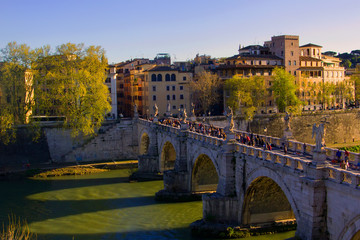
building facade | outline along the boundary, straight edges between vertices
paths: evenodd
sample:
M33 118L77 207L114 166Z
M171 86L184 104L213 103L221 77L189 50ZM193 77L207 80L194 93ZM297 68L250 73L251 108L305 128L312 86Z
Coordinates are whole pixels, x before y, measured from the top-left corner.
M145 72L145 98L144 109L148 117L153 117L155 112L154 107L156 103L158 109L159 117L163 116L167 112L171 113L173 116L177 116L180 108L186 109L186 112L189 113L191 108L191 101L190 103L191 95L189 86L190 80L191 82L194 75L190 72L179 71L177 68L168 66L156 66L146 71Z

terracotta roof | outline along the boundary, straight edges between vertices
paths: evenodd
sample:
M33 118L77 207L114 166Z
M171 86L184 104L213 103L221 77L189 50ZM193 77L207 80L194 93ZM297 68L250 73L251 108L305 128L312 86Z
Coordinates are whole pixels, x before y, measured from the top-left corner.
M307 44L302 46L300 46L300 48L307 47L318 47L322 48L322 46L310 43Z
M283 67L280 65L249 65L238 64L234 65L222 65L218 66L218 70L227 69L272 69L276 67Z
M230 60L239 59L239 60L244 59L244 60L249 59L258 59L262 60L269 59L277 60L281 60L283 59L275 55L265 55L249 54L242 54L240 55L235 55L226 59L226 60Z
M321 67L315 67L311 66L307 67L305 66L301 66L303 67L299 67L299 69L300 71L305 70L322 70L325 68Z
M299 59L301 61L317 61L318 62L323 60L320 59L311 57L305 56L300 56Z
M156 66L153 68L148 70L149 72L154 71L178 71L178 69L170 67L171 66Z

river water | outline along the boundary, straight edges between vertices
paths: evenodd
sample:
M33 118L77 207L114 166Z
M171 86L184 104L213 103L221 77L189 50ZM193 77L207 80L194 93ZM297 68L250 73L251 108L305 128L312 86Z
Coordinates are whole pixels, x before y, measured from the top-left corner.
M83 176L67 176L44 179L35 179L0 181L1 196L0 201L0 223L6 222L10 213L27 220L32 232L37 233L39 239L72 239L76 240L85 239L151 239L157 240L166 239L197 239L192 237L188 228L190 223L202 218L202 201L179 203L161 203L154 200L155 193L163 188L163 181L155 181L131 183L127 182L130 170L113 170L113 171ZM248 238L251 239L284 239L294 236L294 231L286 233Z

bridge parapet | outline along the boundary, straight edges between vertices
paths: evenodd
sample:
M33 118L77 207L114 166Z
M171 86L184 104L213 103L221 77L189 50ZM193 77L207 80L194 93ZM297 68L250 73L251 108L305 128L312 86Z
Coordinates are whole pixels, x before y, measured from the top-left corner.
M297 170L302 172L306 172L307 168L307 166L313 161L309 160L300 158L289 155L282 154L280 153L267 150L263 150L263 149L238 143L236 143L236 151L239 153L246 154L244 155L255 157L262 161L265 161L270 163L277 164L282 166L287 167L293 170Z
M191 139L197 140L206 143L217 146L220 146L224 144L225 140L223 139L210 136L195 132L190 132L189 130L188 134L188 138Z
M339 169L334 167L329 167L325 170L327 170L327 179L334 182L341 184L346 184L354 188L360 189L359 185L360 183L360 174L352 171L348 171L343 169Z

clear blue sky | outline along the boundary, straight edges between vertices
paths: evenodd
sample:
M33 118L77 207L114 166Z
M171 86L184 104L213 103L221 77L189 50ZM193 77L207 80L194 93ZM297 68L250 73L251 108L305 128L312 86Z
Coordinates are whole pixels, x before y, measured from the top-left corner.
M197 53L210 55L214 57L228 57L236 54L239 45L263 44L265 40L270 40L271 36L288 34L300 36L300 44L313 43L323 46L323 51L348 52L355 49L360 49L360 0L215 0L100 0L0 0L0 48L4 47L10 41L27 44L34 48L48 44L53 48L58 45L68 42L102 46L106 51L109 62L118 62L137 57L154 58L157 53L165 52L170 54L173 61L185 60L194 58Z

